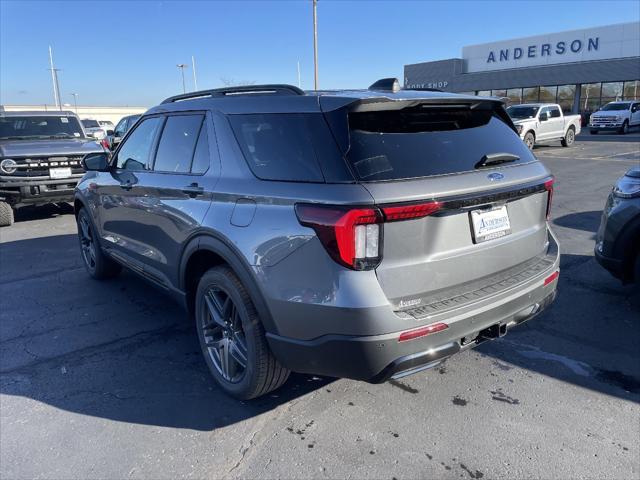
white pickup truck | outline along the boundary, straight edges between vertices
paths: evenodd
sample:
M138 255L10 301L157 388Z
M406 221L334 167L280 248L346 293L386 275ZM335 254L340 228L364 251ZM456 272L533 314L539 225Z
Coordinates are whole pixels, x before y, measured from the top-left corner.
M599 110L595 112L590 116L589 127L591 134L596 134L600 131L616 131L621 134L626 134L631 127L636 126L640 126L640 101L620 101L618 102L611 102L605 105Z
M581 132L581 115L564 115L558 104L535 103L510 106L507 111L517 129L519 134L529 149L533 149L534 144L560 140L563 147L569 147L574 143L576 135Z

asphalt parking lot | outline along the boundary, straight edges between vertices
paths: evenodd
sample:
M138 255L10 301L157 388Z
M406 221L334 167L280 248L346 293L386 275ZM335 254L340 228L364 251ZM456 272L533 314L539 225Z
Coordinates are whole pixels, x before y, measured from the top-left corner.
M0 478L166 478L183 477L302 478L639 478L640 468L640 292L615 280L593 260L593 241L603 204L615 179L640 160L640 134L580 136L574 147L540 146L535 151L557 177L552 216L562 251L559 295L553 308L505 337L456 356L440 368L379 385L294 374L285 386L268 397L241 403L222 395L210 378L200 354L193 327L186 314L162 294L128 272L108 283L91 282L81 265L72 210L53 206L20 211L15 226L0 230Z

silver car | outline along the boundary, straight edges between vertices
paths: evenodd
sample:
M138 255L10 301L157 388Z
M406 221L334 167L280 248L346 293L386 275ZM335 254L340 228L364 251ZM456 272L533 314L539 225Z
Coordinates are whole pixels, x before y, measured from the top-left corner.
M260 396L282 385L292 371L378 382L428 369L461 351L502 336L548 307L554 300L559 272L559 247L547 223L553 190L553 177L520 140L500 100L438 92L401 90L396 79L384 79L360 91L306 92L288 85L264 85L203 91L172 97L144 114L113 153L85 156L87 173L77 189L75 202L80 248L87 271L94 279L114 276L124 265L165 291L193 313L204 358L218 384L229 394L245 399Z

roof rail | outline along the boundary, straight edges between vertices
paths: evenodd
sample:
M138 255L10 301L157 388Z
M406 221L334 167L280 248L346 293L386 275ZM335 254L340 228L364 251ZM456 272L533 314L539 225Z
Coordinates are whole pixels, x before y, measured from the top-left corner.
M304 91L297 87L285 84L265 84L263 85L254 85L227 87L215 89L197 91L174 96L168 98L161 102L163 104L192 99L212 97L220 97L247 94L265 94L288 95L305 95Z

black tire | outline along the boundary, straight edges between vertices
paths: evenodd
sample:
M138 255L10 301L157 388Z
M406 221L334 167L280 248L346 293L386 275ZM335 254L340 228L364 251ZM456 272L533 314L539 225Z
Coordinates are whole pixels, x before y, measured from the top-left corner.
M121 265L110 258L103 252L98 241L93 224L85 208L81 208L78 212L77 221L78 234L81 257L86 270L92 278L99 280L115 277L119 274L122 268Z
M629 129L629 124L627 120L626 119L623 123L623 124L618 133L622 135L624 135L628 133Z
M590 134L593 135L594 135L598 134L598 130L590 130Z
M566 135L561 141L562 146L565 147L570 147L574 144L575 140L575 130L573 126L571 126L567 131Z
M533 150L533 148L535 144L535 137L534 132L530 131L525 134L523 141L529 150Z
M8 203L0 201L0 227L11 226L14 222L14 213L12 207Z
M195 313L198 336L204 358L215 380L225 392L236 398L245 400L255 398L279 388L288 379L290 372L277 361L269 349L261 321L246 289L232 270L226 266L217 266L207 271L199 281L196 297L196 306Z

